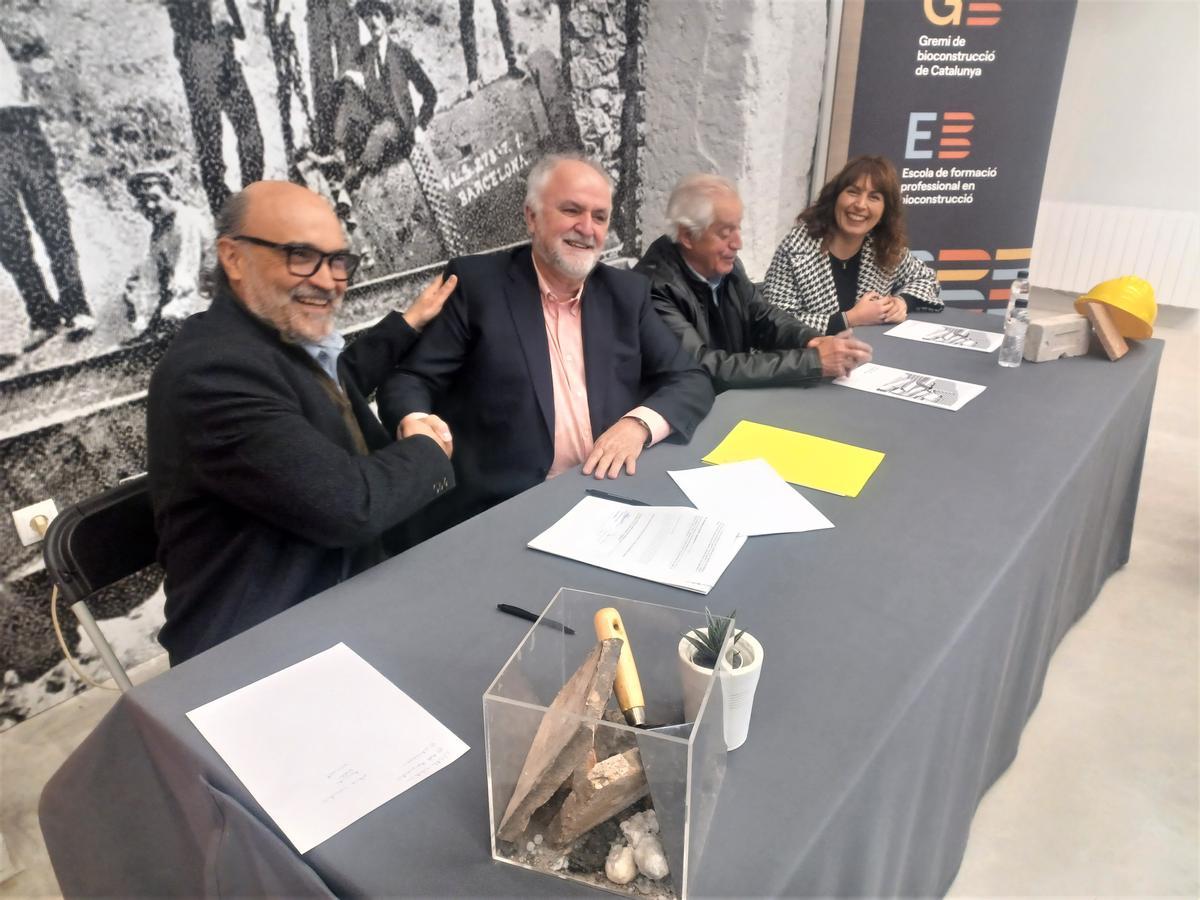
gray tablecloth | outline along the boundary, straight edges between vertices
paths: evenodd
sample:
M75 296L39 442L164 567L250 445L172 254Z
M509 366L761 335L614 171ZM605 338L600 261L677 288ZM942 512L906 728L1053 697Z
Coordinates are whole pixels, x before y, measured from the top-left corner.
M887 456L857 500L803 491L837 526L831 531L751 538L707 598L530 551L524 544L575 504L592 481L572 473L551 481L194 659L126 695L49 783L40 802L43 832L65 895L303 894L445 896L576 896L589 889L490 861L481 696L528 626L494 610L501 600L538 610L564 585L695 609L731 610L764 643L766 656L748 742L731 756L706 855L693 883L718 896L943 894L956 874L978 800L1014 757L1023 726L1038 700L1049 658L1063 635L1086 610L1109 574L1126 562L1161 344L1141 341L1117 364L1098 356L1000 370L995 355L925 345L862 329L882 363L983 384L988 390L956 413L832 386L725 393L689 445L662 444L642 456L637 477L608 483L609 489L656 503L686 503L665 471L694 466L743 417L884 451ZM339 642L344 641L472 746L471 752L300 858L186 718L185 712ZM939 321L995 329L1000 321L950 312Z

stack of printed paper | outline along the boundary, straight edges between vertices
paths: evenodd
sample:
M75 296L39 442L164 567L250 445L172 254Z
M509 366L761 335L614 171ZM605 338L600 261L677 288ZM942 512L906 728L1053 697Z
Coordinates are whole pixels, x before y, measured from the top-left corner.
M686 507L635 506L586 496L556 523L528 543L530 548L583 562L591 565L704 594L709 593L747 538L729 524Z

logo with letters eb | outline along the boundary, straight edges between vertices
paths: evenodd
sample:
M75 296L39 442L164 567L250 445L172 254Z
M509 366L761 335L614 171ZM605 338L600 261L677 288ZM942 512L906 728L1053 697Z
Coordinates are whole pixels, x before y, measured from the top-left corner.
M972 143L968 136L974 128L974 113L949 111L944 113L928 112L910 112L905 145L905 159L912 159L948 159L962 159L970 156Z

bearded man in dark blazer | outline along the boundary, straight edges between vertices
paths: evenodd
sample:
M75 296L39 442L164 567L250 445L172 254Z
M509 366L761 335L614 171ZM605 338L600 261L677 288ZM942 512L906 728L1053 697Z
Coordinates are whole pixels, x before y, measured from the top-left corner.
M435 412L455 431L457 491L415 519L406 543L431 535L551 477L574 470L600 478L634 473L641 450L673 433L686 441L715 399L710 381L654 311L647 278L597 263L606 239L612 204L611 184L605 171L592 160L564 155L544 158L530 171L524 213L533 246L452 260L448 269L459 281L444 310L377 395L382 419L391 428Z
M375 418L366 399L417 338L417 331L439 312L455 281L436 279L402 316L392 312L347 347L333 322L356 264L333 209L321 196L289 182L259 182L232 196L219 213L214 297L208 310L188 319L151 377L148 404L148 471L159 541L159 560L166 571L166 622L158 636L174 665L365 569L383 558L380 534L454 486L449 432L436 416L408 423L395 437Z

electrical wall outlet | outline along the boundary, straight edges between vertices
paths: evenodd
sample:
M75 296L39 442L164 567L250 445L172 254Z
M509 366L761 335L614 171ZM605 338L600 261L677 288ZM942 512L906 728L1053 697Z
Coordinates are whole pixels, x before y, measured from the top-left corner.
M40 515L46 518L47 524L57 516L58 512L54 499L48 499L12 512L17 532L23 546L29 546L42 540L43 535L33 526L34 519Z

